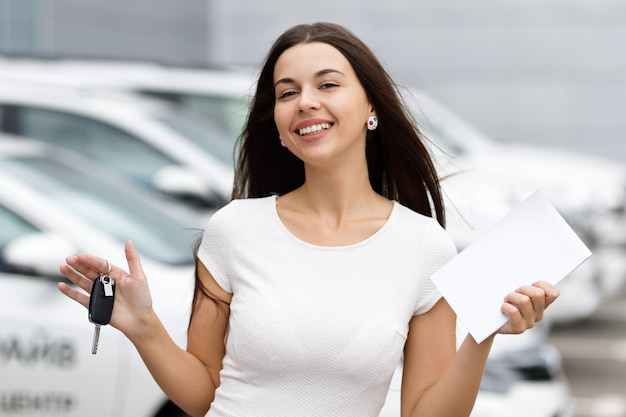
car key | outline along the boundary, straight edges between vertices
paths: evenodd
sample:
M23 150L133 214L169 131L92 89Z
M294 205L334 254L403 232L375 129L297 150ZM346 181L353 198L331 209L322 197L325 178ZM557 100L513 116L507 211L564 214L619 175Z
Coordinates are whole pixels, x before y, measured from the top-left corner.
M89 304L89 313L88 317L90 322L94 323L95 326L92 347L92 354L96 354L98 346L100 331L101 326L109 324L112 313L114 302L115 284L112 278L108 275L100 274L93 284Z

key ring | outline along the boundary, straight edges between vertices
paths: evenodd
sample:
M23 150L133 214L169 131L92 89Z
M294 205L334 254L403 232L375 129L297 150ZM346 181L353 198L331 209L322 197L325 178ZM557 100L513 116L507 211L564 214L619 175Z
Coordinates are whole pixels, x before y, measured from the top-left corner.
M108 271L105 276L110 276L111 268L111 266L109 262L107 261L109 260L105 260L105 263L106 261Z

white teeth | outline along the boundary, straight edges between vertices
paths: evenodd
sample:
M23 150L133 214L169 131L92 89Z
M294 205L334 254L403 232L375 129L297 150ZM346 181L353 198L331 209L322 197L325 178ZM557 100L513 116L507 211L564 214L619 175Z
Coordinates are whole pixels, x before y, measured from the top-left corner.
M300 135L305 135L317 133L330 128L332 124L328 123L323 123L319 124L313 125L297 130Z

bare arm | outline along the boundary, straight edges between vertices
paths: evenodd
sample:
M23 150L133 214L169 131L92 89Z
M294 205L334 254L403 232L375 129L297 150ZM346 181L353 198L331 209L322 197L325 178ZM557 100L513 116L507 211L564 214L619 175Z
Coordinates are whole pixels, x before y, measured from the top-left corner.
M215 391L219 385L219 376L225 351L224 339L229 315L229 304L231 296L219 287L205 267L198 261L198 273L203 283L220 301L213 300L200 293L196 295L196 302L188 333L187 352L181 349L171 341L164 328L156 318L147 323L145 328L147 331L140 336L131 339L154 378L169 398L191 416L205 416L214 398Z
M138 256L131 242L126 244L126 253L129 269L129 274L117 267L113 267L111 274L116 283L116 300L110 324L124 333L135 346L155 380L168 397L189 414L193 416L203 416L212 402L215 390L219 384L219 373L224 352L224 336L229 313L228 303L231 297L218 286L203 266L199 273L201 278L207 287L226 303L216 303L200 296L190 324L188 339L188 351L181 349L171 338L152 308L152 303L146 279ZM66 258L67 265L62 265L60 271L72 282L89 293L93 280L99 273L107 270L106 260L87 254ZM61 282L58 287L65 295L87 307L89 302L89 296Z
M457 352L455 352L455 315L445 300L441 300L427 313L414 317L411 321L406 346L402 390L402 416L417 417L421 416L436 417L466 417L470 415L476 399L487 359L495 334L478 345L469 334ZM501 310L509 317L509 321L497 333L521 333L542 319L545 308L557 298L559 293L557 287L544 282L521 288L507 296Z

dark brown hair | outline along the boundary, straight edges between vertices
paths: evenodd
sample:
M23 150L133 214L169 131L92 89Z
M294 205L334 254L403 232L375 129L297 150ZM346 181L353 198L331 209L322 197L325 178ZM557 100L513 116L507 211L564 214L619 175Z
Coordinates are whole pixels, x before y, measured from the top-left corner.
M445 218L438 176L428 151L422 140L420 131L402 102L396 85L368 47L350 31L341 26L330 23L317 23L296 26L281 34L270 50L261 71L245 128L238 140L238 161L232 198L262 197L275 193L281 195L297 188L304 183L304 167L302 162L279 143L278 133L273 114L275 98L273 74L276 62L283 52L293 46L304 43L321 42L331 45L342 53L352 66L369 99L373 106L380 123L377 130L367 132L366 153L370 182L374 190L385 197L395 200L419 213L436 218L441 225L445 225Z

